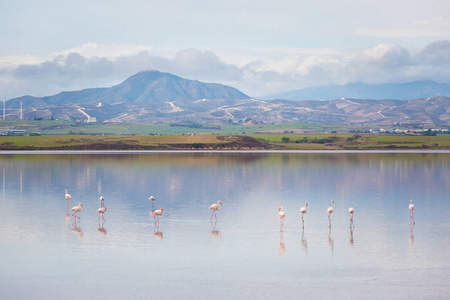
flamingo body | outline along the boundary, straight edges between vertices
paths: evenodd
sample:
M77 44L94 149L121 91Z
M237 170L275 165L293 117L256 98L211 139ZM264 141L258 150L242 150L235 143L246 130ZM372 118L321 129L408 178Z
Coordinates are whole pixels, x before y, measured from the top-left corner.
M415 223L415 221L413 216L414 206L412 198L410 201L409 207L410 213L410 217L413 223L414 225Z
M68 200L72 198L72 196L71 195L67 193L67 188L65 191L65 198Z
M279 209L280 225L282 228L284 224L284 222L285 214L283 206L280 206Z
M75 212L71 215L75 217L75 221L76 219L77 217L80 221L80 216L79 218L76 214L78 213L76 212L81 212L83 209L83 204L81 203L79 203L79 205L74 207L69 210L73 211Z
M147 199L153 201L155 200L155 197L153 196L151 196Z
M332 198L331 203L332 207L331 205L327 210L329 222L329 226L331 229L331 213L335 212L334 211L334 201Z
M351 227L353 223L353 219L354 209L355 208L351 207L348 209L350 216L350 222L351 224L350 223Z
M104 206L100 208L97 211L97 212L99 215L99 223L100 221L100 214L102 218L105 222L104 216L104 214L107 210L107 207Z
M212 218L214 215L217 221L217 217L216 212L217 210L221 210L221 207L222 203L220 199L216 204L213 204L209 206L209 209L212 209L213 211L211 215L211 220L212 222Z
M302 215L302 219L303 229L304 227L304 214L308 213L307 212L307 209L308 203L306 202L304 207L301 208L300 211Z

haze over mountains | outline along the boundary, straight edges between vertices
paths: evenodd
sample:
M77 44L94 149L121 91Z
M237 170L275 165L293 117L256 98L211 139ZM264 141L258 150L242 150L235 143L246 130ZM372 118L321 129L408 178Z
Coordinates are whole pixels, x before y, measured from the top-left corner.
M313 87L265 96L261 99L270 100L274 99L295 100L329 100L342 98L363 99L373 99L371 100L384 99L398 100L411 99L426 98L434 96L450 96L450 84L439 83L432 81L413 81L415 82L382 84L372 85L360 82L343 85L333 85L329 86Z
M199 122L212 123L251 120L267 123L298 122L365 124L377 124L384 125L396 123L432 123L438 125L450 125L450 97L433 97L436 89L425 90L424 86L439 87L445 92L444 85L435 85L431 82L422 82L422 91L428 96L419 99L399 100L366 100L346 98L320 101L260 100L253 99L233 87L214 83L206 83L181 78L172 74L155 71L147 71L138 73L119 84L110 88L98 88L67 92L63 92L53 96L41 97L26 96L8 100L6 104L6 118L19 118L21 101L24 119L51 119L76 120L92 122ZM382 87L368 87L362 83L346 87L361 92L370 90L381 95L385 92ZM398 86L392 84L391 91L395 91ZM414 84L418 92L421 84ZM406 91L411 90L406 86L401 86ZM332 93L332 87L328 92Z

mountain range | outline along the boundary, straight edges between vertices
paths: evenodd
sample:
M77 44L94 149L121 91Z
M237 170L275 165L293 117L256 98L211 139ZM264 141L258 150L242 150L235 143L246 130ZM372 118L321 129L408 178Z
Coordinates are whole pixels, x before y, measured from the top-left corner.
M276 94L268 95L260 98L268 100L274 99L295 100L329 100L342 98L361 99L385 99L398 100L426 98L434 96L450 96L450 84L439 83L432 81L413 81L415 82L382 84L372 85L360 82L343 85L336 85L316 87L312 87Z
M50 119L75 120L93 122L199 122L212 123L250 120L267 123L300 122L389 125L395 123L415 124L428 123L447 126L450 122L450 98L441 96L404 100L368 100L345 98L330 100L293 101L289 100L259 100L251 98L233 87L214 83L206 83L181 78L172 74L155 71L146 71L135 74L121 83L110 88L97 88L68 92L63 92L53 96L41 97L26 96L8 100L6 104L6 118L19 118L22 103L24 119Z

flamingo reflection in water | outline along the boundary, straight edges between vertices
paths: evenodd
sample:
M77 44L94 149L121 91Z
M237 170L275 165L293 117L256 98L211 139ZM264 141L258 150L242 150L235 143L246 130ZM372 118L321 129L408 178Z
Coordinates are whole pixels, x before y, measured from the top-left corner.
M283 231L280 231L280 238L279 253L280 259L283 255L285 250L285 246L284 239Z
M71 232L77 233L81 239L83 236L83 229L82 231L81 227L78 227L76 221L73 225L72 223L72 227Z
M350 226L350 235L349 242L352 247L354 244L354 238L353 236L354 226Z
M80 223L81 219L81 218L77 216L77 212L81 212L83 209L83 204L81 203L79 203L79 205L74 207L70 209L70 211L74 211L75 212L71 215L75 217L75 224L76 222L76 218L78 218Z
M329 227L328 242L328 244L330 248L332 256L333 256L334 248L334 241L331 235L331 227Z
M154 237L160 238L162 241L163 237L163 231L162 233L159 229L159 223L157 224L155 223L154 233Z
M307 238L305 236L304 227L302 231L302 236L301 243L302 247L305 251L305 254L307 254Z
M219 239L219 241L221 236L221 232L220 230L216 230L217 220L217 218L213 224L213 222L211 219L211 230L210 235Z
M213 211L211 215L211 220L212 222L212 218L214 214L216 221L217 219L216 212L217 210L221 210L221 207L222 203L220 199L216 204L213 204L209 206L209 209L212 209Z
M103 224L100 225L99 223L99 228L97 230L98 233L104 236L106 236L107 232L108 231L104 228Z

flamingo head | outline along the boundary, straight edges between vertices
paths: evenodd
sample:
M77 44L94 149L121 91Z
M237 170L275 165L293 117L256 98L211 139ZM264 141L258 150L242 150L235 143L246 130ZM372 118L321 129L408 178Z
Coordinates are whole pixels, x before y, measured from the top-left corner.
M163 208L160 209L162 213L163 209Z
M305 202L305 207L308 207L308 204L309 203Z
M83 207L83 204L81 203L79 203L79 206Z
M217 203L221 205L222 205L222 203L220 199Z
M279 211L282 211L283 210L283 206L280 206L279 209Z
M334 200L332 198L331 203L335 204L334 203Z
M413 204L413 200L411 198L410 203L411 204Z

